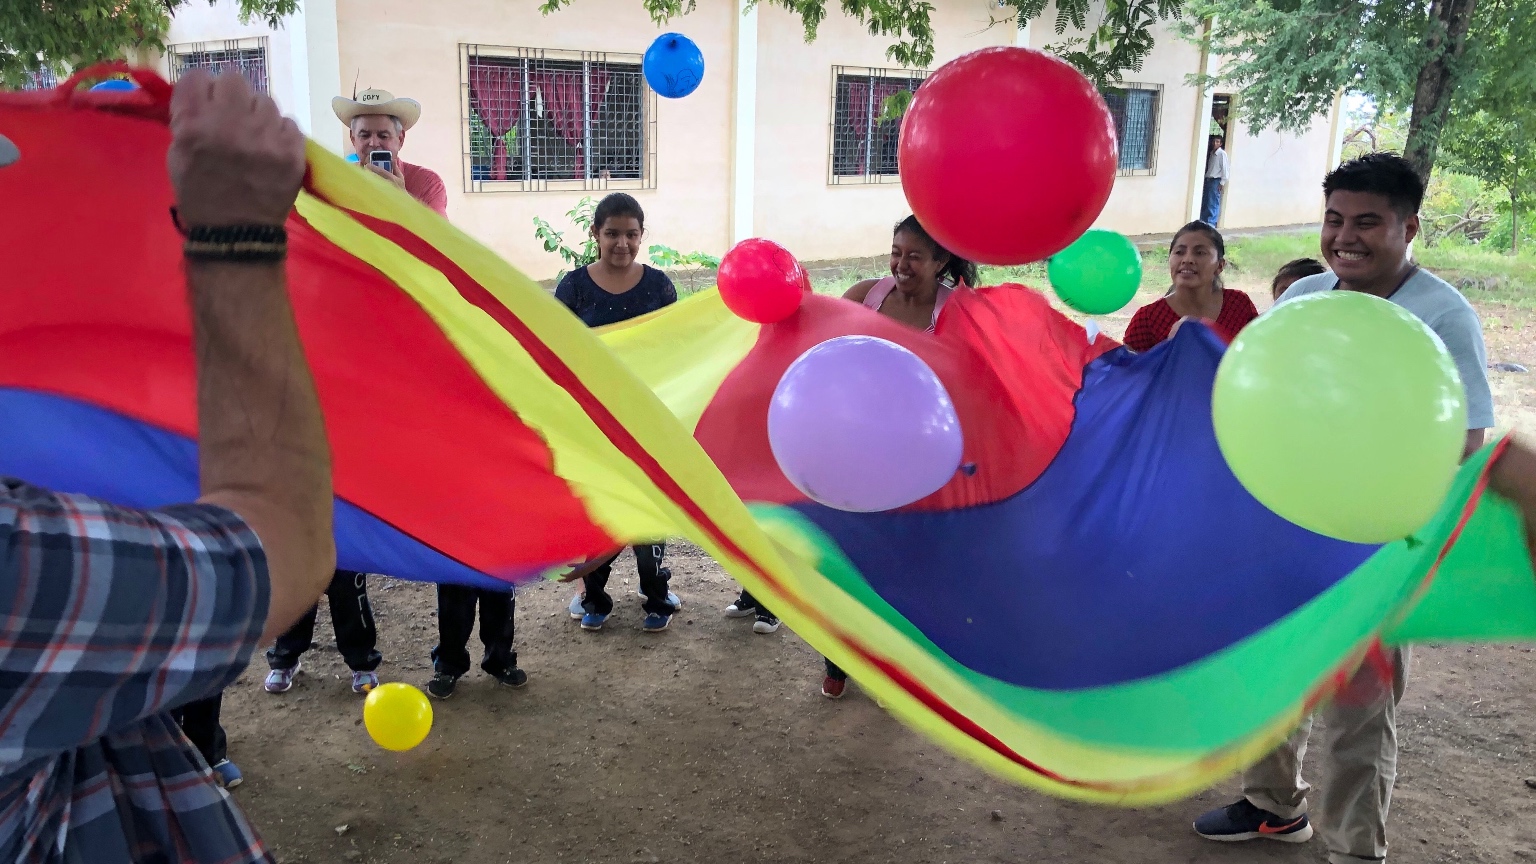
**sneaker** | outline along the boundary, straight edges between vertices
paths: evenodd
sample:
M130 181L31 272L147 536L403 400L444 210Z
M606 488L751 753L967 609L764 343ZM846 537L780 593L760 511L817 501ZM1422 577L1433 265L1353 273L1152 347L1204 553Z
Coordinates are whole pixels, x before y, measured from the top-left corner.
M846 679L837 679L830 676L825 676L822 683L821 690L821 695L830 699L838 699L842 698L845 692L847 683Z
M568 608L568 613L573 620L581 620L586 614L583 604L584 600L584 593L579 593L572 598Z
M237 766L225 758L211 768L219 782L226 790L238 787L243 781L243 777Z
M775 617L764 615L758 615L756 620L753 625L753 632L760 634L771 634L776 632L780 626L780 620Z
M1195 832L1208 840L1232 842L1260 839L1267 839L1290 843L1302 843L1310 839L1314 833L1306 813L1287 820L1260 808L1244 798L1228 806L1207 812L1194 821Z
M301 664L287 669L271 669L263 685L266 692L277 694L285 693L292 689L295 677L301 672Z
M490 673L501 685L516 689L522 687L527 683L528 677L524 671L519 668L514 667L510 671L500 674Z
M741 618L755 616L757 611L755 605L744 602L743 597L740 597L726 608L725 613L726 617L733 618Z
M427 685L427 692L436 699L445 700L453 695L458 677L444 672L436 672Z
M644 632L660 632L666 630L670 621L671 615L666 614L648 613L644 619L643 628Z
M351 677L351 687L353 692L359 694L367 694L379 686L379 678L375 671L353 671Z
M580 627L584 630L591 631L600 631L609 615L594 613L585 613L581 619Z

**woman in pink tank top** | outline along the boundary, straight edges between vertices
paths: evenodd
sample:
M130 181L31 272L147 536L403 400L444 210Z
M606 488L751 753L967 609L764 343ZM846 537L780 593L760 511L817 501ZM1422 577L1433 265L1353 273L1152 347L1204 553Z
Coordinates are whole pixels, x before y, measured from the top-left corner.
M955 289L976 284L976 268L974 264L946 250L932 238L912 215L897 224L893 234L890 262L891 276L858 282L844 294L845 299L853 300L907 325L930 332L934 330L945 301Z
M952 292L976 284L976 265L949 252L932 239L913 216L908 216L894 229L890 262L891 277L860 281L843 296L917 329L933 332L945 302ZM755 616L754 633L771 634L779 628L779 618L744 589L737 600L726 609L726 616L736 618ZM836 700L844 694L848 675L829 659L824 659L826 673L822 685L822 695Z

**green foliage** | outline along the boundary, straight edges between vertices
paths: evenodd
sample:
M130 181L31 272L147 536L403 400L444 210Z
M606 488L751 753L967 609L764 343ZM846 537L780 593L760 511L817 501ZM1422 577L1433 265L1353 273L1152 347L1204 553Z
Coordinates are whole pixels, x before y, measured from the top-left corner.
M653 264L659 268L668 269L698 268L705 269L718 269L721 261L719 257L696 251L690 252L682 252L662 244L653 244L648 249L648 254Z
M1182 32L1187 38L1207 44L1223 70L1212 78L1193 76L1192 83L1203 86L1223 86L1243 91L1236 107L1244 120L1258 128L1275 127L1296 133L1309 127L1319 115L1330 110L1337 92L1346 89L1366 93L1385 105L1407 105L1426 55L1422 44L1429 22L1426 4L1402 0L1188 0Z
M654 266L671 271L681 271L680 275L684 280L683 293L688 294L694 293L707 285L712 279L713 271L718 270L721 258L697 251L683 252L661 244L653 244L648 249L648 254Z
M596 261L599 255L597 241L592 234L592 221L597 202L589 196L585 196L565 215L580 232L583 240L579 248L566 245L563 232L557 230L547 221L539 217L534 217L535 237L542 242L545 251L559 254L568 266L557 275L557 280L568 272Z
M171 17L191 0L50 0L46 2L10 0L0 3L0 86L20 87L30 73L46 68L61 74L90 63L122 57L126 50L150 48L162 49ZM273 27L298 8L299 0L239 0L242 21L260 20Z
M1183 36L1208 46L1223 70L1213 77L1191 76L1194 84L1241 89L1238 108L1244 120L1255 127L1302 131L1328 110L1339 91L1361 92L1387 108L1412 106L1421 74L1444 66L1449 72L1443 86L1409 119L1401 145L1400 149L1429 174L1441 137L1461 121L1454 116L1488 92L1504 92L1503 104L1513 104L1509 94L1522 94L1527 103L1536 81L1536 64L1529 62L1536 47L1536 0L1465 0L1472 9L1464 44L1447 37L1446 3L1407 0L1187 0Z
M1177 18L1183 0L1056 0L1055 32L1059 37L1069 30L1086 32L1048 47L1104 88L1119 82L1124 72L1139 70L1154 44L1151 27L1159 21ZM926 68L933 62L935 50L931 16L934 6L926 0L837 0L841 12L860 21L872 36L896 39L886 52L888 58L904 68ZM807 42L813 41L827 13L828 0L766 0L800 17ZM1053 0L1003 0L997 15L989 23L1018 25L1041 15ZM653 21L659 25L695 10L697 0L640 0ZM542 13L549 14L569 5L574 0L540 0ZM887 102L885 109L891 118L900 115L906 104ZM1089 14L1097 16L1097 25L1089 28Z

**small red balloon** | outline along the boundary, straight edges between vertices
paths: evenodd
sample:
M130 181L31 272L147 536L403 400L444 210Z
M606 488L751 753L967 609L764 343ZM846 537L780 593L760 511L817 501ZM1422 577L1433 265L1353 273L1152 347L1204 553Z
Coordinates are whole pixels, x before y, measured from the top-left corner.
M782 246L766 239L754 238L737 243L722 259L718 272L717 283L723 302L736 316L758 323L773 323L787 318L799 308L806 293L812 292L809 276L794 256Z
M971 52L941 67L919 87L905 115L899 142L899 170L905 194L915 216L935 240L956 254L985 264L1016 265L1042 260L1063 249L1089 229L1108 199L1117 169L1117 145L1113 118L1099 93L1083 75L1063 61L1039 51L1016 47L995 47Z

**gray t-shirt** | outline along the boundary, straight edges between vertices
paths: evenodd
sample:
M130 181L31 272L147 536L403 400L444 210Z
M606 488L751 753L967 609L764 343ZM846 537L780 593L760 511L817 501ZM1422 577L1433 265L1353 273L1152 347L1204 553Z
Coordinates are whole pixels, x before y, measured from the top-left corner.
M1468 428L1474 430L1494 427L1492 396L1486 374L1486 351L1479 319L1473 307L1457 289L1421 267L1388 299L1411 312L1439 336L1455 362L1466 395ZM1339 281L1331 272L1299 279L1291 285L1277 301L1277 305L1304 295L1333 290Z

